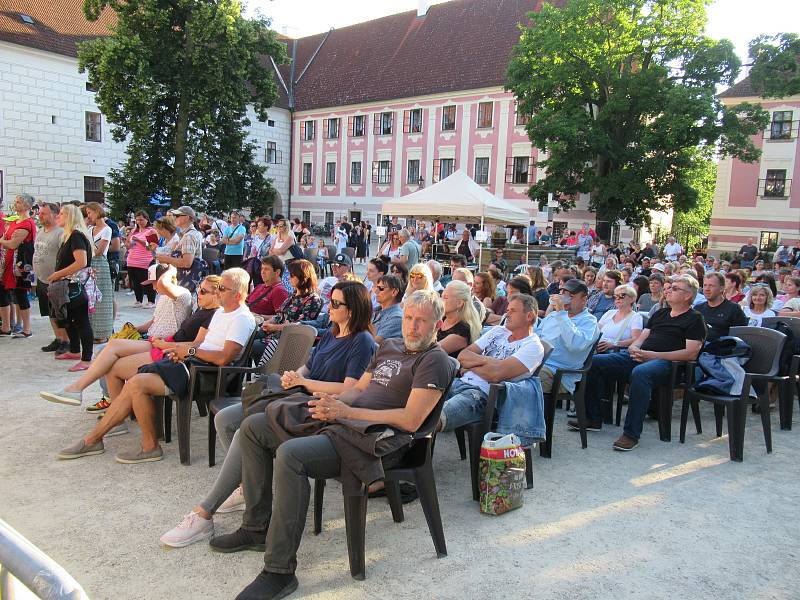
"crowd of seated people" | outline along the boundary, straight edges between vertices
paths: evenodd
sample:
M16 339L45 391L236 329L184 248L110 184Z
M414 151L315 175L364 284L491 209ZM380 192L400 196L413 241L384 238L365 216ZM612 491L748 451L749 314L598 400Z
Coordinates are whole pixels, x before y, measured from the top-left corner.
M236 359L259 322L264 339L252 354L263 364L273 353L286 323L313 323L321 335L303 368L264 379L251 384L282 389L306 402L313 425L306 436L277 429L263 408L247 413L240 403L218 412L214 422L227 453L218 477L206 497L160 540L166 545L180 547L213 537L216 512L244 511L240 529L211 539L211 548L224 553L250 549L265 551L265 568L238 598L281 597L296 588L297 555L309 500L309 478L340 477L350 455L327 431L351 420L389 426L400 432L413 432L421 425L453 378L446 356L457 358L461 369L444 401L439 429L446 431L483 420L490 383L504 382L509 390L536 381L537 393L573 393L581 375L563 374L560 390L552 390L558 369L580 369L596 342L596 351L585 382L586 422L568 421L568 429L596 431L602 429L602 401L607 382L621 380L630 382L628 409L622 433L612 447L625 452L638 446L653 390L666 382L671 361L695 360L705 341L727 335L733 325L761 325L765 316L800 316L800 277L788 272L777 277L764 267L756 274L717 261L689 261L681 254L665 265L639 253L636 260L593 245L596 264L605 263L599 270L581 261L530 266L511 278L500 251L486 272L473 273L459 256L452 257L448 281L436 260L414 264L386 259L409 256L402 251L369 261L365 284L357 280L347 253L332 258L333 276L319 280L313 263L250 252L248 258L259 258L259 283L237 267L201 281L196 315L179 317L177 300L183 296L170 268L160 267L155 285L159 294L153 321L140 327L146 340L111 340L79 380L59 392L42 392L43 398L81 405L83 389L105 377L109 396L104 415L90 433L58 454L64 460L104 453L103 438L133 413L142 431L140 447L116 455L121 463L150 462L164 457L155 428L155 396L187 393L188 373L184 363L190 357L221 366ZM545 361L542 341L554 348ZM400 234L401 245L415 242Z

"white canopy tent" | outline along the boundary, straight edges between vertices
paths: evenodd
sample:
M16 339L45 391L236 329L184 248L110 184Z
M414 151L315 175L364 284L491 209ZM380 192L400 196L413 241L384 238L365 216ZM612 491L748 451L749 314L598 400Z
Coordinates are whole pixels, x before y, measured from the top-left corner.
M462 170L457 170L451 175L429 187L421 189L406 196L385 201L382 206L383 215L425 217L441 221L458 221L480 219L482 231L486 224L515 225L528 226L530 219L529 213L495 196L479 185Z

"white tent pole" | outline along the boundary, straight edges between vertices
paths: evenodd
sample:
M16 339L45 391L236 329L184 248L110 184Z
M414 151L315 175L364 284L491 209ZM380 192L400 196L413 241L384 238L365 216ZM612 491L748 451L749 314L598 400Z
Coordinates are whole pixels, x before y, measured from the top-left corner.
M529 260L529 250L530 246L528 238L528 230L526 227L525 233L526 253L526 258L525 263L530 265ZM530 225L529 223L528 228Z
M482 251L483 243L481 242L479 246L479 256L478 267L477 271L480 272L480 269L482 257ZM484 215L482 215L481 218L481 226L480 228L482 232L484 229Z

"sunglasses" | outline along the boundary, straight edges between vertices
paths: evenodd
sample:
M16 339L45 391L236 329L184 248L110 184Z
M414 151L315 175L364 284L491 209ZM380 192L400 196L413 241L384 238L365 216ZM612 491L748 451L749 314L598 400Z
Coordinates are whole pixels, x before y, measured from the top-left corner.
M613 298L618 299L622 300L628 297L626 294L615 294Z
M201 287L200 287L198 291L198 294L202 295L211 294L215 293L217 290L208 290Z
M411 273L409 276L410 279L424 279L425 277L425 275L421 273Z
M333 299L331 299L330 303L333 308L338 309L342 307L346 307L347 305L343 302Z
M375 288L377 291L381 291L381 292L386 290L387 289L386 286L376 285Z
M221 293L228 291L232 291L233 288L227 288L224 286L220 284L217 289L218 289L218 292Z

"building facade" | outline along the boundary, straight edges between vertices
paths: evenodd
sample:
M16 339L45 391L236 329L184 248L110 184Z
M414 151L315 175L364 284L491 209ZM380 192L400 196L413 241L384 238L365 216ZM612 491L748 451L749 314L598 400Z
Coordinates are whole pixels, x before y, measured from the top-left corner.
M0 17L0 193L0 206L6 207L17 193L29 193L38 199L54 202L103 199L103 186L110 170L121 166L126 159L125 144L112 141L109 125L96 104L85 73L79 73L76 42L107 34L109 22L107 16L94 23L85 21L79 0L64 0L56 8L34 0L9 0ZM268 122L258 122L253 111L247 111L251 122L249 137L256 146L255 162L267 167L267 177L273 180L284 208L289 193L290 113L285 107L276 106L270 109Z
M800 240L800 182L793 182L795 170L800 174L800 154L798 150L798 126L800 122L800 95L781 99L762 100L753 90L748 79L744 79L719 96L726 105L735 105L742 102L759 103L770 113L770 123L766 129L753 137L753 142L761 151L761 160L755 163L745 163L729 157L719 161L709 237L709 253L735 252L750 239L764 252L774 251L778 244L792 245Z

